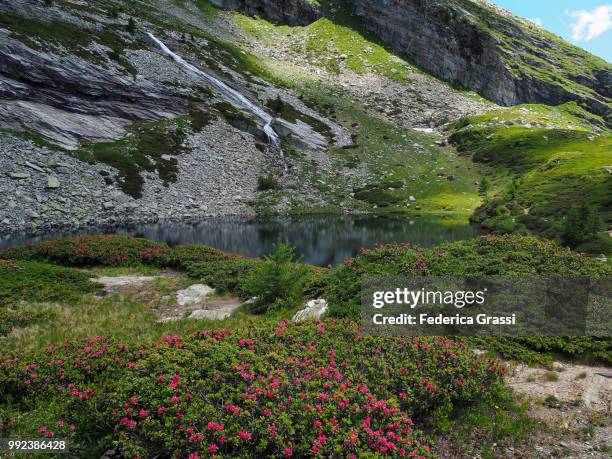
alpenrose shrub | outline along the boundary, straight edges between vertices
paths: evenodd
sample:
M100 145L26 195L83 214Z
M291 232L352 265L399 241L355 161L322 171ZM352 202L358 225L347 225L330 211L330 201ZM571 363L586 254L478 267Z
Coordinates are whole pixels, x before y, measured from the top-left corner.
M144 239L118 235L96 235L59 239L36 244L23 245L4 251L1 255L6 258L26 260L40 260L68 266L94 266L98 265L111 266L120 266L159 262L170 250L167 245L158 243Z
M4 260L0 259L0 309L7 306L14 306L22 301L33 302L54 302L58 301L69 303L76 301L84 294L96 292L98 285L90 280L91 275L80 270L33 261L26 261Z
M612 268L608 265L560 246L553 242L531 237L508 235L501 236L485 235L479 238L443 244L433 249L423 249L408 243L402 244L379 245L373 249L361 249L359 254L354 258L346 260L343 265L326 273L320 295L329 301L331 316L360 320L362 278L369 276L473 276L504 275L508 276L547 275L597 276L612 275Z
M25 435L69 438L72 452L83 457L94 456L113 443L127 457L183 457L192 459L206 457L433 457L432 449L417 427L437 407L451 403L464 406L495 394L501 385L504 368L498 361L474 355L461 345L444 338L397 338L364 336L356 323L331 320L298 324L263 322L248 330L207 330L188 337L171 336L135 351L111 339L99 338L68 342L32 354L0 356L0 435Z

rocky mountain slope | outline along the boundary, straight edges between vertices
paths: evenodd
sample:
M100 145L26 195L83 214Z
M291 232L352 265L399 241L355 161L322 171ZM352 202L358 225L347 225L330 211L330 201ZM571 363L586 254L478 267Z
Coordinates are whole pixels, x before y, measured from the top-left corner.
M608 135L610 65L486 4L465 0L422 2L414 0L377 2L340 0L194 0L105 0L89 4L75 0L0 0L0 232L148 221L163 218L201 218L206 216L318 212L436 212L468 217L481 202L477 186L483 174L498 177L498 165L459 154L447 144L449 124L518 102L537 101L553 104L573 100L585 107L573 123L585 121L596 138ZM430 76L424 69L443 79L475 90L494 102ZM503 173L495 181L496 191L502 193L509 179ZM269 143L270 127L281 139L280 149ZM602 154L594 167L603 171L607 157ZM230 90L245 98L242 102L229 94Z
M473 90L493 101L504 106L526 103L544 103L553 105L576 100L612 124L612 65L580 49L545 31L529 21L521 19L483 0L355 0L322 1L296 0L285 2L270 0L215 0L216 4L225 8L240 8L252 14L257 14L274 21L285 21L295 25L307 25L325 16L339 23L351 23L351 15L357 16L362 26L396 51L410 58L418 65L440 78Z
M608 123L612 125L612 65L558 38L526 20L522 20L481 0L393 0L384 2L384 8L378 0L357 0L355 4L356 12L368 27L396 50L412 58L415 62L435 75L474 90L493 101L505 106L523 103L543 103L554 105L573 100L578 101L593 112L606 118Z

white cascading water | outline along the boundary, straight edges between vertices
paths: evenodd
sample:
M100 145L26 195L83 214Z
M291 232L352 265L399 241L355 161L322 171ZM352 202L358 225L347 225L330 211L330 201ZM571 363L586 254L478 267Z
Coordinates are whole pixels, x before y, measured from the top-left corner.
M172 51L162 42L151 33L147 33L150 38L157 44L164 54L168 55L169 57L192 73L205 79L222 93L235 104L243 107L259 118L264 124L264 131L268 137L269 142L272 146L280 148L280 138L271 125L273 120L273 117L256 105L243 95L215 77L197 68Z

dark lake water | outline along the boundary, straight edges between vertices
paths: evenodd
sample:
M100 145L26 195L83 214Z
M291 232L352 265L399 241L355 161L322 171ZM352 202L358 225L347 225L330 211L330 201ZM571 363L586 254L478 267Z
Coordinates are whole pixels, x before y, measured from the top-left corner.
M298 254L302 256L305 263L316 265L338 264L355 255L361 247L373 247L376 243L409 242L426 248L448 241L462 240L478 236L478 231L468 224L457 224L443 218L421 217L331 216L313 216L304 218L282 218L262 221L232 218L210 219L198 222L163 222L108 229L87 229L76 232L49 234L31 237L14 236L0 239L0 249L24 243L51 239L58 236L109 233L127 234L166 243L170 245L198 243L205 244L225 251L257 257L269 254L279 240L294 245Z

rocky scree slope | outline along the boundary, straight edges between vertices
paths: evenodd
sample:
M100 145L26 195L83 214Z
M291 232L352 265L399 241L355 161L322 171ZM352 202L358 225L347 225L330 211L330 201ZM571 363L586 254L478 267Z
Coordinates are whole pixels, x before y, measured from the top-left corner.
M258 103L258 89L270 98L282 97L277 89L245 70L248 56L207 32L217 26L211 21L199 21L202 11L188 11L197 27L172 14L180 10L166 3L105 1L86 5L77 2L57 1L50 5L34 0L16 2L0 1L0 169L0 234L23 229L37 231L66 226L98 225L150 221L162 218L198 218L214 215L251 215L258 196L258 177L269 173L283 175L278 152L270 151L261 121L240 107L232 106L215 88L162 54L146 36L147 31L158 33L167 44L193 62L220 77ZM295 145L305 152L326 148L328 142L305 122L275 121L277 128L283 132L285 145ZM311 112L340 145L351 140L336 123ZM318 193L306 185L303 192L316 202Z

